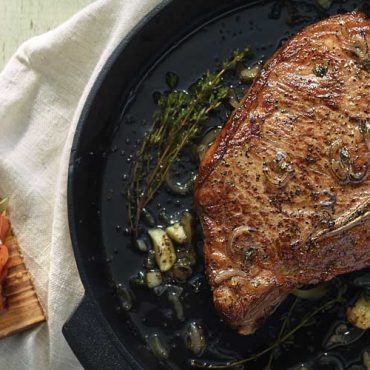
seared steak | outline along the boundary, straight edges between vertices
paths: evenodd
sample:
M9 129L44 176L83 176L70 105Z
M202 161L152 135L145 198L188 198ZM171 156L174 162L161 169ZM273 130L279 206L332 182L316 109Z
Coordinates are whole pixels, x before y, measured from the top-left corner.
M252 334L268 314L296 287L328 280L338 275L370 266L370 85L370 21L363 13L355 12L350 14L335 16L308 27L287 42L267 63L239 107L232 115L201 163L195 196L204 232L205 243L204 248L208 278L213 289L214 303L221 316L242 334Z

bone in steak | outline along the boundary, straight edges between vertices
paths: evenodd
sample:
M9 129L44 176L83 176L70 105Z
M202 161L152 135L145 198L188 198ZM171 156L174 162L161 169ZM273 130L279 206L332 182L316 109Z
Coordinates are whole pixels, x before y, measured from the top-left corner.
M204 232L204 247L207 274L213 290L214 304L222 317L242 334L252 334L263 320L294 288L329 280L338 275L370 266L370 168L370 31L370 21L361 11L332 17L308 27L287 42L267 63L236 111L232 115L201 163L195 197Z

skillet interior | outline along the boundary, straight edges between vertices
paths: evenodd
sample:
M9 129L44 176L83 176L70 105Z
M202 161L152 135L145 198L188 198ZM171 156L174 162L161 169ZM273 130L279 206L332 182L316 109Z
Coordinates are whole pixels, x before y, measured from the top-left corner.
M208 69L213 69L236 48L251 46L255 54L249 63L268 58L285 39L303 27L329 14L352 10L360 5L359 1L336 1L329 12L319 11L313 1L295 2L303 18L294 26L288 25L286 7L277 19L270 16L277 1L248 1L204 0L197 2L189 0L172 0L164 3L122 44L111 58L91 93L81 118L72 151L69 184L69 211L72 239L80 274L91 303L90 309L98 312L109 337L124 357L128 357L132 367L153 369L163 367L146 349L142 337L153 332L160 332L174 344L169 361L165 368L187 368L187 359L192 356L183 347L180 335L184 324L178 324L168 317L168 304L143 292L137 294L136 307L129 315L122 314L113 291L114 283L124 283L142 267L142 256L131 247L131 241L125 230L127 226L126 199L127 175L138 143L149 124L155 108L153 92L166 90L165 75L167 71L176 72L180 78L179 88L186 88ZM279 311L254 337L242 338L221 324L213 309L209 289L203 280L204 287L196 297L196 302L189 296L185 309L188 318L204 321L210 338L211 348L204 354L204 358L225 358L245 356L267 343L277 330ZM305 348L296 348L279 366L286 369L312 356L306 348L321 349L316 338L322 338L332 323L325 316L320 329L307 331L297 337L297 342L304 343ZM178 199L163 190L150 206L154 214L164 207L173 214L192 207L192 197ZM366 342L370 340L367 334L354 348L348 347L334 354L353 362L358 360ZM74 348L87 368L101 368L83 355L84 348ZM222 124L226 119L226 112L221 112L212 118L210 125ZM75 338L74 346L85 340L86 347L92 344L90 340ZM262 365L257 363L253 368L260 369ZM201 252L201 238L197 245Z

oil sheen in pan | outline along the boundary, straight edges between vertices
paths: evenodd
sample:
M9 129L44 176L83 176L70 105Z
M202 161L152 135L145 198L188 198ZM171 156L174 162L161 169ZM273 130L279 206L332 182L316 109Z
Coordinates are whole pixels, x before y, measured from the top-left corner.
M250 46L254 53L250 63L267 59L289 37L306 25L325 16L325 11L319 11L313 1L299 2L291 1L299 11L298 17L291 20L286 7L280 8L277 2L267 2L262 5L240 9L211 21L170 50L148 73L137 88L131 100L122 108L106 159L101 207L103 238L112 280L116 283L127 284L129 278L142 268L143 258L132 246L127 230L126 193L129 169L134 159L134 154L145 131L150 127L151 117L156 108L153 98L153 92L166 90L165 76L168 71L175 72L179 77L179 88L186 88L209 69L213 70L236 49ZM206 328L208 346L201 358L222 361L245 357L263 348L275 338L279 329L281 313L289 307L289 302L285 302L256 334L250 337L241 337L222 323L214 310L209 288L203 275L202 246L201 231L199 227L197 232L198 240L197 245L199 261L195 278L200 287L198 293L194 293L191 285L185 284L184 305L186 319L201 321ZM135 290L135 306L129 313L122 316L132 330L143 338L152 333L158 333L170 346L170 356L165 367L176 369L188 368L188 360L192 355L183 344L183 332L186 322L176 321L171 313L171 306L166 298L160 298L143 290ZM299 364L310 361L325 352L321 340L335 323L344 320L343 312L322 315L316 325L298 333L295 338L295 343L289 349L289 355L275 361L277 369L299 369ZM193 201L191 196L185 197L174 196L166 191L160 191L148 209L156 216L163 207L171 214L179 214L186 209L192 209ZM358 363L361 354L370 338L368 333L352 346L337 348L330 355L338 356L349 363ZM351 10L359 6L359 2L335 1L326 15ZM213 126L222 125L226 120L227 111L213 116L208 125ZM266 362L266 357L248 365L248 369L262 369ZM337 369L334 365L322 365L326 369ZM320 368L315 364L315 370Z

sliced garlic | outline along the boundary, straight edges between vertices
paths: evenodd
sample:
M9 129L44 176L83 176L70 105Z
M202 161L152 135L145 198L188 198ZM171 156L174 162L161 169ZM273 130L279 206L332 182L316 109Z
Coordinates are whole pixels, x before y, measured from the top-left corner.
M153 243L155 254L156 261L159 268L162 272L169 271L176 261L176 253L172 241L163 229L156 228L154 229L149 229L148 233Z

